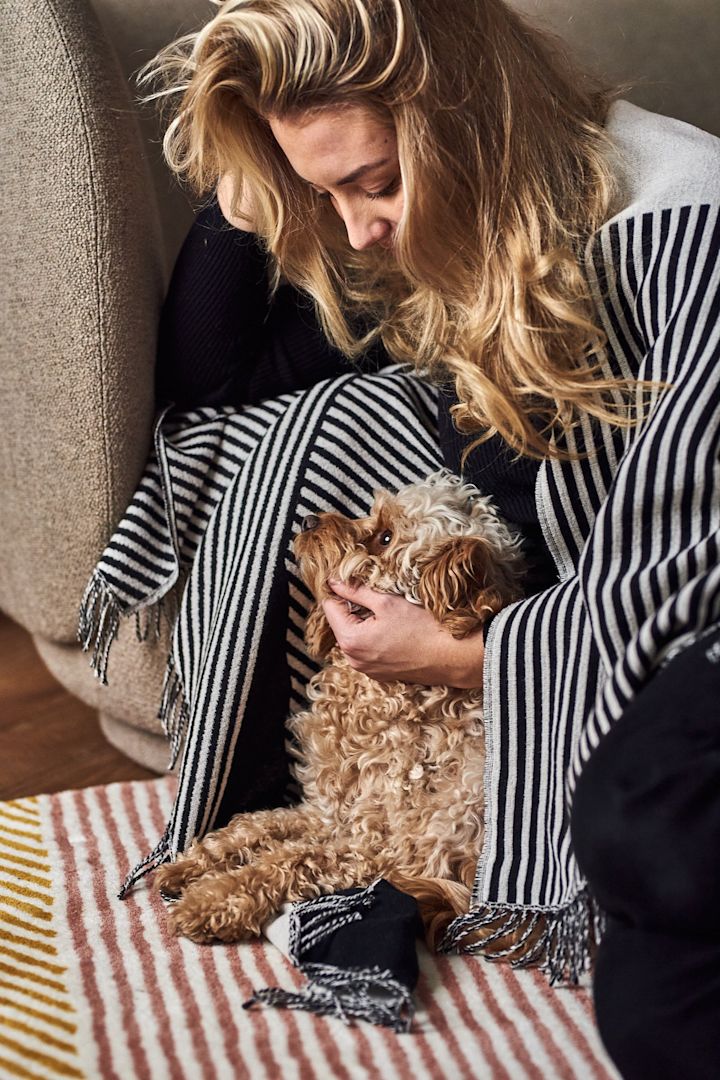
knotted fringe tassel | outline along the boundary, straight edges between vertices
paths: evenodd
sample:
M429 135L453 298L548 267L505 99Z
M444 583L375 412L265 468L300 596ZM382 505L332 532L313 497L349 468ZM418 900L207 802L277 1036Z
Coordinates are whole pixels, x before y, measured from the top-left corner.
M289 991L276 987L256 991L242 1007L248 1009L256 1004L309 1011L321 1016L333 1016L348 1025L356 1019L391 1028L397 1033L407 1033L410 1029L414 1013L412 993L389 972L376 966L367 969L355 968L342 969L322 964L307 963L300 966L301 972L310 980L307 988L297 991Z
M83 652L93 649L90 664L92 670L103 685L107 685L107 672L109 653L113 642L117 637L121 612L116 598L100 575L96 571L92 576L84 593L80 608L77 636Z
M189 719L189 707L185 699L182 683L171 653L168 661L164 679L161 701L158 713L158 718L161 722L163 731L170 742L170 758L167 770L172 770L176 763L185 735Z
M170 826L169 824L163 836L151 853L136 866L124 880L118 894L118 899L124 900L136 883L149 873L170 859L172 855L170 841Z
M605 923L604 915L587 889L583 888L573 901L561 908L533 908L515 905L487 904L480 910L457 918L450 924L438 950L446 953L454 951L486 956L489 960L509 960L514 968L539 964L548 976L550 984L577 984L582 974L589 968L594 950L603 935ZM497 942L511 935L514 941L505 948L498 948ZM478 942L466 940L479 931L486 931Z
M140 642L146 642L151 635L156 642L161 637L161 625L164 612L163 600L161 598L158 602L149 608L139 609L135 612L135 623L136 639Z
M87 586L81 602L78 619L77 637L84 653L93 648L90 665L96 676L104 686L108 684L107 675L108 663L111 646L117 638L121 617L128 617L132 612L123 610L120 601L99 572L95 570ZM176 615L167 611L165 601L162 597L155 602L135 611L135 630L137 641L146 642L151 635L157 641L160 637L162 619L167 618L171 626Z

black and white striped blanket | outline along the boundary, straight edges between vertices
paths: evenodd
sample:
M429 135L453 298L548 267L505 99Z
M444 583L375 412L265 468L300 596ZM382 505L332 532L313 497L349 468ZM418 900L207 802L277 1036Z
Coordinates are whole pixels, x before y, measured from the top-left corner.
M576 778L595 747L660 665L720 619L720 162L720 143L699 132L619 102L608 128L637 175L628 180L628 207L605 225L588 249L586 271L607 344L600 358L607 374L655 382L641 422L627 431L584 421L566 440L576 460L542 462L535 499L544 533L558 570L558 585L507 608L493 619L485 649L486 836L470 910L451 926L445 946L463 948L472 929L499 921L501 933L532 927L539 915L545 928L534 950L555 979L582 971L598 917L571 851L568 807ZM304 514L330 508L352 515L365 514L375 489L421 479L439 466L434 391L410 373L389 369L377 375L350 375L241 411L209 409L161 418L156 430L156 451L136 496L89 584L81 617L81 636L103 678L118 618L160 601L183 570L187 575L161 710L175 753L185 740L177 801L164 838L124 886L239 810L284 801L289 790L283 725L287 710L302 703L304 684L314 669L302 649L302 627L310 599L292 569L289 541ZM679 166L659 183L655 164L660 160Z
M205 408L183 413L165 412L156 423L154 452L133 500L85 590L79 634L99 677L106 681L111 647L120 618L160 603L182 576L186 576L159 713L171 744L171 767L184 745L177 800L168 827L158 846L124 883L123 893L144 873L187 846L192 838L226 822L235 812L283 803L291 789L283 727L289 711L303 706L305 685L317 667L303 649L303 627L312 598L295 572L290 541L305 515L329 509L357 517L368 512L375 491L421 480L439 467L435 391L414 375L392 367L377 375L349 374L244 410Z

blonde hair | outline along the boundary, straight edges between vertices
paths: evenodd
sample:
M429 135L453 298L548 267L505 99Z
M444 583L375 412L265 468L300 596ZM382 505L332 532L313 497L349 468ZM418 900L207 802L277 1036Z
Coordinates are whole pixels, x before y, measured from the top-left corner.
M313 297L328 338L349 356L356 356L379 335L393 358L411 362L439 381L454 381L460 404L452 409L457 428L487 438L497 431L520 453L566 456L556 439L586 414L615 423L630 424L625 383L603 377L596 357L605 340L595 321L583 264L587 243L607 217L614 193L603 126L612 95L572 69L550 41L499 0L227 0L207 26L164 49L144 71L143 79L163 82L154 95L177 103L163 143L168 164L200 193L210 192L225 173L252 197L255 228L276 260L276 271ZM293 172L273 138L267 118L363 104L396 131L405 205L391 254L378 247L353 252L335 211Z

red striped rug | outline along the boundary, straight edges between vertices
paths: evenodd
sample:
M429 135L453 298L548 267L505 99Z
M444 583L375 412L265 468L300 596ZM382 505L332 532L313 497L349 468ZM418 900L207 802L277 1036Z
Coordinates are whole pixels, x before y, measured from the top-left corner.
M273 984L291 988L304 981L271 944L202 947L167 935L163 903L143 884L123 903L115 895L123 875L154 844L170 812L174 781L167 778L22 799L0 804L0 1078L47 1080L58 1077L129 1080L263 1080L314 1080L479 1078L605 1080L616 1076L599 1043L586 990L550 989L538 971L519 972L470 957L435 957L422 950L414 1032L403 1036L366 1025L349 1028L339 1021L297 1012L241 1009L253 989Z

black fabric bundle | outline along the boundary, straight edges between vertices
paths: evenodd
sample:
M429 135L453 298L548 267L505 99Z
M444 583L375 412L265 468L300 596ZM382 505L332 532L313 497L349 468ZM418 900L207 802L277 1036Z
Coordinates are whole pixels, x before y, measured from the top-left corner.
M289 957L308 980L308 986L295 992L276 987L256 991L244 1007L260 1004L310 1011L320 1015L330 1015L348 1023L358 1019L389 1027L399 1033L410 1031L414 1012L413 994L419 975L416 942L423 929L416 901L383 879L378 879L365 889L353 888L293 905L289 918Z

